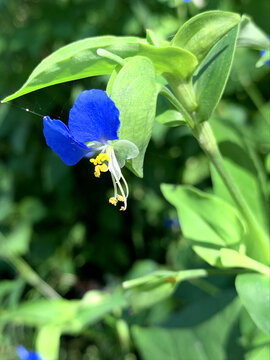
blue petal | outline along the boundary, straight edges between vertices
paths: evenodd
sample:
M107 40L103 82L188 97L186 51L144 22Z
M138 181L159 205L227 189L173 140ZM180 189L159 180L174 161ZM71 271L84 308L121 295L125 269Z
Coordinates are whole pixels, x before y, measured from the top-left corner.
M73 137L78 141L83 142L98 141L104 143L109 140L115 140L119 138L117 134L120 124L119 115L119 111L112 100L108 96L106 92L98 89L93 89L84 91L79 95L69 113L69 121L68 126Z
M266 51L267 50L260 50L260 52L261 56L265 55ZM264 64L268 66L270 66L270 60L266 60Z
M59 120L53 120L48 116L43 118L44 129L43 132L46 139L47 145L55 152L59 155L63 162L64 162L68 165L74 165L86 155L94 151L83 144L74 139L69 130L63 122Z
M21 360L42 360L42 357L36 352L31 352L27 351L25 347L21 345L17 347L17 353L20 359Z
M18 357L19 355L20 360L28 360L28 357L29 353L25 348L24 346L20 345L19 347L18 345L17 351Z

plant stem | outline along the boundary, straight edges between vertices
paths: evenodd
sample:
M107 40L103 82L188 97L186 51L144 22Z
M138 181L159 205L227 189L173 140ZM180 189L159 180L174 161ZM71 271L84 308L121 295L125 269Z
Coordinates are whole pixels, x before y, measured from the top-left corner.
M20 256L9 254L5 254L5 258L17 271L28 283L34 287L43 295L48 298L54 299L61 298L61 296L48 284L43 280L40 277Z
M183 115L184 119L190 128L193 129L194 127L194 123L193 119L186 109L184 107L169 89L165 86L161 89L160 94L161 94L166 97L177 110Z
M236 204L242 215L245 219L249 227L250 232L254 237L260 244L260 248L262 251L259 256L269 265L269 242L266 235L261 228L257 222L244 198L241 193L237 185L231 177L230 173L226 169L222 156L220 152L213 133L209 123L207 122L202 123L197 123L193 131L194 136L196 137L199 143L211 162L212 162L225 184ZM257 246L254 240L254 248Z
M198 105L196 99L193 85L191 79L187 80L181 80L171 75L166 74L168 75L165 76L169 84L175 95L182 105L190 114L194 111L195 111Z

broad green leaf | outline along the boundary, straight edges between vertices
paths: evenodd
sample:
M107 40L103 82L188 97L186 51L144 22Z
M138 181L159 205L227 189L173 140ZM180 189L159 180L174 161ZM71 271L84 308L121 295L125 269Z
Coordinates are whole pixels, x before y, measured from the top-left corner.
M214 133L219 145L220 150L223 156L225 166L229 172L233 180L237 185L245 200L259 225L268 233L268 226L269 212L267 202L265 175L263 172L261 163L250 142L247 138L241 127L237 126L230 121L223 119L215 118L211 123ZM222 179L214 167L211 167L211 175L215 194L219 196L233 205L235 204ZM245 241L247 248L247 255L255 260L265 262L268 256L267 251L264 253L255 241L253 235L248 232L245 237ZM267 238L265 246L268 247L269 245Z
M214 195L204 193L190 186L181 186L162 184L161 189L164 196L177 209L181 228L185 237L190 240L196 253L212 265L221 266L219 250L224 247L238 249L244 232L243 224L235 208L221 199Z
M247 16L243 16L243 20L242 20L238 38L237 43L238 46L246 47L250 47L258 50L263 49L267 49L269 46L269 41L266 34L260 28L256 26L252 20L248 17Z
M221 262L224 267L237 267L249 269L259 272L266 275L270 276L270 268L261 263L256 261L251 258L244 255L234 250L230 249L225 249L225 248L220 250L220 256Z
M185 121L181 113L175 110L171 109L172 110L167 110L162 113L156 117L156 120L163 125L171 127L173 127L185 124Z
M200 65L196 72L193 79L195 84L195 91L198 104L197 115L199 121L205 121L209 119L221 98L225 88L230 72L234 56L238 31L238 25L231 30L220 40L214 46Z
M59 357L60 340L61 332L61 328L51 325L46 325L48 326L44 326L39 330L36 341L36 349L39 354L45 359L52 360L57 360Z
M269 318L270 310L270 277L265 275L257 274L242 274L237 276L236 281L236 288L242 303L248 312L250 316L258 327L258 328L267 333L270 333L270 316Z
M143 164L145 152L151 137L152 128L155 116L157 96L158 94L155 79L155 70L151 61L145 57L138 56L133 58L121 69L114 82L111 91L111 97L120 111L120 120L119 139L124 140L128 140L135 144L139 150L139 155L135 158L127 161L127 166L138 176L143 177Z
M233 299L234 294L230 292L223 292L215 297L211 297L198 301L179 312L174 314L162 327L149 327L145 328L137 326L133 326L132 333L135 343L141 355L143 360L213 360L223 360L227 359L234 360L238 360L242 358L241 350L237 344L236 340L230 337L234 334L234 330L240 309L240 304L238 299ZM230 346L227 345L230 341Z
M197 60L195 56L186 50L169 46L160 48L147 44L144 39L133 37L124 37L104 36L84 39L70 44L61 48L43 60L33 71L24 85L18 91L4 99L3 102L6 102L36 90L47 87L52 85L93 76L108 74L112 73L117 64L113 61L98 55L97 51L100 47L123 58L131 57L136 55L140 55L148 57L152 60L158 73L170 73L178 77L183 78L190 77L197 65Z
M238 14L230 12L218 11L213 11L205 12L193 17L181 26L172 41L172 45L185 49L193 53L198 59L201 62L213 46L227 33L240 22L241 18Z

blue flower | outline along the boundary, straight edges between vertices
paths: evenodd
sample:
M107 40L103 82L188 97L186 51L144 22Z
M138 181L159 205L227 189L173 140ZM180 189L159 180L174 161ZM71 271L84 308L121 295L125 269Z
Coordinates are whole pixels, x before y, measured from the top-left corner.
M269 46L268 44L268 49L260 50L261 57L265 55L268 51L269 54L270 48L269 50L270 44L270 36L268 36ZM270 59L267 60L263 63L268 66L270 66ZM269 58L269 56L267 57Z
M98 89L94 89L84 91L79 95L70 111L69 116L68 127L60 120L52 120L49 116L45 116L43 120L44 128L44 135L48 146L59 155L63 162L69 165L74 165L84 157L92 157L97 151L101 152L93 159L89 161L94 164L95 168L94 175L99 178L101 173L109 170L112 176L114 188L114 196L109 199L110 204L116 205L121 200L124 204L120 210L125 210L127 206L128 188L126 181L123 176L121 170L125 163L125 160L133 158L138 155L138 148L132 143L126 140L119 140L118 131L120 126L119 111L114 103L109 97L106 92Z
M43 358L36 352L27 351L25 347L21 345L17 347L17 353L19 357L20 360L43 360Z

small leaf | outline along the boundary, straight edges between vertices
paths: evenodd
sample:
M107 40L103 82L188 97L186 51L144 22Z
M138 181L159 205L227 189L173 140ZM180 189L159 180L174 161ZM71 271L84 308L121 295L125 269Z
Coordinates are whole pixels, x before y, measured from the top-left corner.
M36 67L22 87L16 92L2 100L3 103L19 97L23 95L52 85L80 79L98 75L111 74L116 66L115 62L108 59L97 54L97 50L101 48L110 52L124 59L130 57L137 55L145 56L152 60L157 72L161 74L166 73L170 73L181 78L190 77L197 65L197 60L195 56L186 50L175 47L168 46L160 48L147 44L144 39L133 37L124 37L105 36L89 38L75 42L61 48L46 58Z
M119 131L119 138L122 140L128 140L135 144L139 150L139 155L135 158L127 161L127 167L131 169L137 176L143 177L143 164L145 152L151 137L152 129L155 116L157 96L158 94L155 79L155 70L151 61L145 57L138 56L132 58L120 71L115 80L111 90L111 97L120 111L120 119L121 125Z
M269 41L266 34L250 20L250 18L244 15L242 20L238 38L237 42L237 46L253 48L258 50L267 49L269 46Z
M36 348L38 353L45 359L53 360L57 360L59 355L60 339L61 334L61 330L62 329L57 326L51 325L46 325L41 328L38 333L36 341Z
M161 189L164 196L177 209L181 228L185 237L191 241L194 251L211 265L222 266L220 262L220 249L225 247L238 249L244 232L244 228L239 215L235 208L216 196L211 194L207 194L189 186L178 186L162 184Z
M220 250L220 254L221 262L224 267L237 267L249 269L259 272L266 275L270 276L270 268L261 263L256 261L251 258L236 251L231 249L225 249L225 248Z
M253 320L260 329L266 333L270 333L270 316L269 318L270 310L270 277L264 275L258 274L242 274L237 276L236 281L236 288L239 295L241 301L250 315Z
M165 111L156 117L156 120L161 124L170 127L174 127L185 124L185 121L181 113L175 110L167 110Z
M193 79L195 84L195 89L197 101L199 105L197 112L198 121L205 121L209 119L221 98L225 88L230 72L234 56L238 31L238 27L235 27L228 33L213 47L196 72Z
M213 46L227 33L236 25L240 22L241 18L238 14L230 12L216 11L205 12L193 17L182 26L178 31L172 41L172 45L188 50L196 56L200 62L201 62Z

